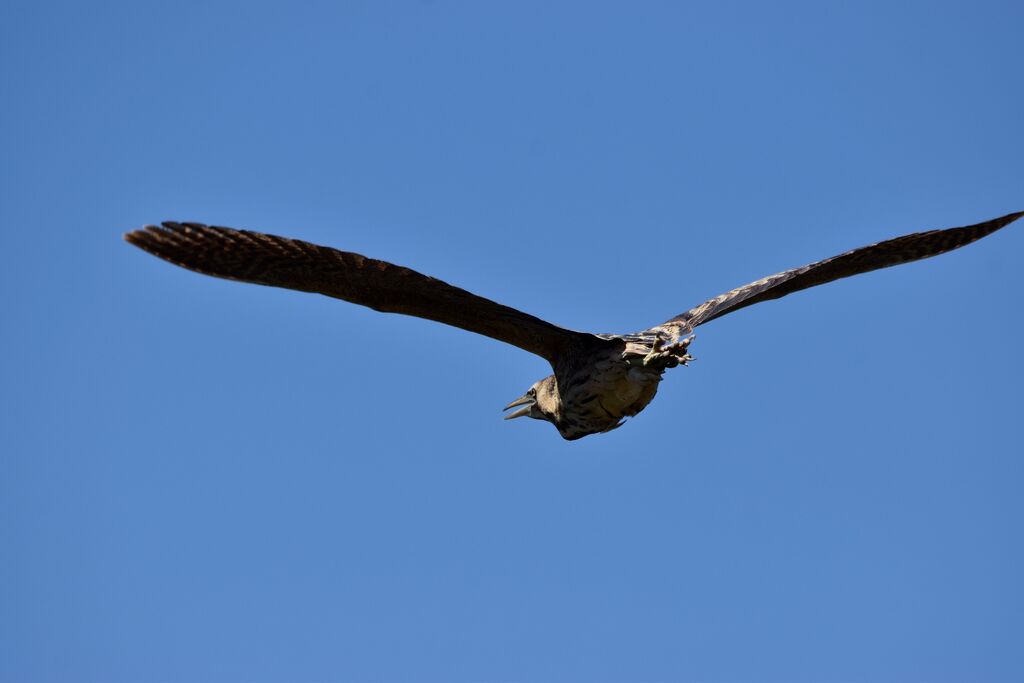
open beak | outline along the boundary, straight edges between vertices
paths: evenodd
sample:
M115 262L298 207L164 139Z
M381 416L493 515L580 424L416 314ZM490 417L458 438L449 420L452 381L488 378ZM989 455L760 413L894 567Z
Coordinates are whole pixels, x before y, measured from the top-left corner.
M535 398L527 394L526 394L507 405L503 410L507 410L519 406L523 406L522 408L506 415L503 418L507 420L529 415L535 402Z

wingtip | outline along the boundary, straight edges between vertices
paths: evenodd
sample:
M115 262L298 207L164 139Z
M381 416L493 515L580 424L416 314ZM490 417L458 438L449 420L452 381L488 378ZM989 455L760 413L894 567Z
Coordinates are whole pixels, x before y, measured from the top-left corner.
M122 239L129 243L137 246L140 239L144 233L145 233L149 226L144 226L144 227L126 232L122 234Z
M154 232L160 230L159 227L148 223L140 228L123 233L122 238L125 241L135 246L140 246Z
M1016 221L1024 216L1024 211L1017 211L1019 212L1010 213L991 222L995 225L997 229L1004 227Z
M144 225L140 228L123 233L122 238L125 241L136 246L142 246L143 243L157 239L166 234L181 231L187 228L196 228L206 227L203 224L195 223L172 221L162 221L158 224L148 224Z

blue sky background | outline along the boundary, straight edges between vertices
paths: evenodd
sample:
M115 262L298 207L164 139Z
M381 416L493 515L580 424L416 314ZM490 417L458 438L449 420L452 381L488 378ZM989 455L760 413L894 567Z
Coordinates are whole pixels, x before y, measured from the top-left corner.
M693 367L670 372L655 403L617 432L567 444L545 423L501 421L500 408L547 372L544 362L510 346L422 320L383 315L322 297L215 280L174 268L123 244L121 232L167 218L273 231L405 264L573 329L635 331L754 278L905 232L972 223L1024 208L1024 5L1018 2L754 3L283 3L15 2L0 3L0 182L3 320L0 346L0 680L12 681L1024 681L1024 459L1021 414L1024 225L947 256L846 281L745 310L699 330Z

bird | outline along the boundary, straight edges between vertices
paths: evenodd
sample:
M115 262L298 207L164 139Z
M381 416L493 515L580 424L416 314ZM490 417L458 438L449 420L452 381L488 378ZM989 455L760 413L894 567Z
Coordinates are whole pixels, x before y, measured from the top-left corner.
M567 329L402 266L329 247L269 234L190 222L167 221L125 233L125 241L171 263L210 276L325 295L374 309L424 318L497 339L544 358L554 373L534 383L524 395L505 406L505 419L527 417L551 423L566 441L614 430L652 402L665 371L694 361L689 352L697 327L742 308L847 277L950 252L989 235L1024 216L1024 211L968 226L917 232L852 250L810 264L776 273L720 294L653 327L629 334L586 333Z

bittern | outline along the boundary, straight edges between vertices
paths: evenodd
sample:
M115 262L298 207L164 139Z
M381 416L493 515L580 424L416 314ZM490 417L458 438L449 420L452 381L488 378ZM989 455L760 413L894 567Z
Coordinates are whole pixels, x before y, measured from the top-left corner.
M969 244L996 231L1024 215L1021 211L975 225L914 233L846 252L837 256L765 277L720 295L648 329L630 334L593 334L568 330L407 268L356 254L297 240L262 233L194 223L166 222L127 233L126 241L176 265L210 276L322 294L386 312L399 313L432 320L497 339L538 355L550 362L553 374L533 384L523 396L506 406L506 420L524 416L552 423L564 439L572 440L618 428L626 418L637 415L654 397L665 370L693 361L689 351L695 327L742 308L846 277L938 255Z

